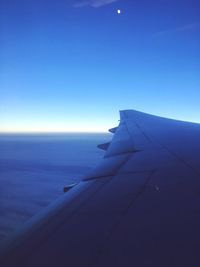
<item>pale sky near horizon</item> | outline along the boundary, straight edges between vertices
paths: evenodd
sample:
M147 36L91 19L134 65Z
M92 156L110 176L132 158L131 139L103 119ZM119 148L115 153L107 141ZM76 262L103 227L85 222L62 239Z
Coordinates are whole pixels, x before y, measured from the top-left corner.
M200 122L200 7L199 0L151 0L62 0L0 0L0 132L104 132L118 124L119 110L128 109L134 109L157 115L189 121Z

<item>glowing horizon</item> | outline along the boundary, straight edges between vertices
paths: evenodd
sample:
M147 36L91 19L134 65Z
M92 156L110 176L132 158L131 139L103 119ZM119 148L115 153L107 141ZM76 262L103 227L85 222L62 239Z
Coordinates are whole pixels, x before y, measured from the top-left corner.
M33 123L26 126L17 122L18 121L13 122L12 126L8 124L9 125L4 124L4 126L0 125L0 134L30 133L40 134L56 133L54 134L81 133L108 133L110 128L118 126L119 120L119 114L118 112L115 114L113 114L113 118L108 121L103 122L103 115L101 119L95 121L90 119L86 120L74 120L72 124L67 125L67 121L58 122L54 121L54 123L48 123L49 121L44 122L39 125L38 123ZM187 116L172 116L174 115L168 116L168 114L151 112L143 112L147 113L165 118L194 123L200 123L200 118L197 112L195 117L190 116L189 111ZM51 125L54 124L54 126Z
M65 126L56 128L52 126L38 127L17 127L13 128L10 127L0 128L0 133L104 133L108 132L108 129L113 127L112 126L112 125L106 129L105 127L97 126L93 128L85 126L85 127L80 128L80 127L78 124L77 127L72 127L70 128Z
M54 134L68 134L84 133L82 134L86 133L90 134L95 133L109 133L109 131L97 130L98 131L84 130L57 130L59 131L51 130L33 130L23 130L19 129L21 130L0 130L0 134L30 134L28 133L33 134L31 133L38 134L49 134L47 133Z

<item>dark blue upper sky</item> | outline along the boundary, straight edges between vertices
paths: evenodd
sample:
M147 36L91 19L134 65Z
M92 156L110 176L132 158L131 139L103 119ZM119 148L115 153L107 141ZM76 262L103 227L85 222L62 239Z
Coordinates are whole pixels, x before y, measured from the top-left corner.
M200 122L200 5L199 0L117 0L76 0L0 0L0 131L105 131L118 121L118 109L135 109L164 116ZM121 14L117 14L117 9L121 9Z

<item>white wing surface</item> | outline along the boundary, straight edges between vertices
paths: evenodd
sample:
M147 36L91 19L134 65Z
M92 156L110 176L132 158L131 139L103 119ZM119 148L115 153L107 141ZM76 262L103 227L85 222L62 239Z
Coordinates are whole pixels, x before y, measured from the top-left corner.
M1 266L38 267L50 266L89 267L144 267L148 266L153 267L200 267L200 261L200 125L192 123L171 120L130 110L120 112L120 121L119 126L110 130L114 134L111 143L99 145L102 149L106 150L104 157L98 166L81 182L68 191L64 196L50 206L43 212L33 218L8 242L7 246L2 249Z

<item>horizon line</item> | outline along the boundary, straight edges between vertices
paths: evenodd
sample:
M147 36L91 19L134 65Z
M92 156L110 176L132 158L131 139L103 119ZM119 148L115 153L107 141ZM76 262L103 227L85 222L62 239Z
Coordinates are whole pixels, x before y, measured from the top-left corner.
M9 134L94 134L109 133L109 131L0 131L0 135Z

